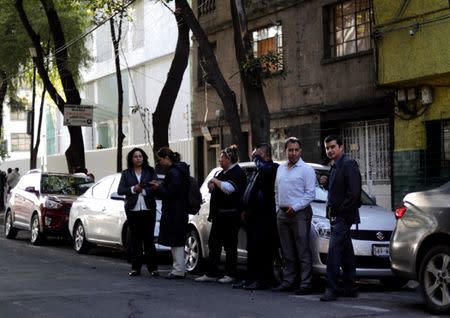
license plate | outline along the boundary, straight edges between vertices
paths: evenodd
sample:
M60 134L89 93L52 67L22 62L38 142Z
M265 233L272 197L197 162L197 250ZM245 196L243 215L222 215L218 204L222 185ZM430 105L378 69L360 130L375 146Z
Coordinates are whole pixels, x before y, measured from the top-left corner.
M389 245L386 244L382 245L378 245L374 244L373 246L372 244L372 254L373 256L382 257L389 257Z

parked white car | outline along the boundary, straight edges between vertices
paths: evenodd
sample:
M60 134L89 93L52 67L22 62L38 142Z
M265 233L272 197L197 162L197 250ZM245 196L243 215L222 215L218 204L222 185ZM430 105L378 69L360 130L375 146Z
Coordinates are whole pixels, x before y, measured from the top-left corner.
M74 249L79 253L85 253L91 244L115 247L121 247L128 251L129 235L128 226L124 206L124 196L118 195L117 190L121 175L119 173L105 177L91 187L82 195L73 202L70 212L68 229L74 240ZM159 234L159 226L161 215L161 201L157 199L157 211L154 235L156 241ZM168 251L169 248L155 243L157 251Z
M363 204L359 210L361 222L358 226L354 225L351 230L357 268L356 272L359 277L373 277L381 279L385 283L391 285L395 284L400 285L406 282L395 280L390 267L389 250L390 238L395 227L396 221L394 213L377 205L364 191L361 198ZM208 240L211 224L208 220L210 194L207 185L210 179L219 172L221 168L215 168L209 174L200 188L204 202L199 213L191 218L189 224L189 232L185 248L187 255L186 259L188 272L200 271L208 254ZM313 269L315 274L322 275L326 274L326 261L328 250L328 245L331 232L330 224L326 217L326 207L327 191L320 188L317 181L316 198L312 204L313 214L310 237L313 259ZM239 233L238 258L241 263L246 262L246 234L242 227ZM315 170L318 177L323 174L328 174L329 167L316 164L310 164ZM239 163L249 177L256 167L253 162ZM274 271L277 277L281 271L277 266L281 266L280 256L276 255L274 262Z

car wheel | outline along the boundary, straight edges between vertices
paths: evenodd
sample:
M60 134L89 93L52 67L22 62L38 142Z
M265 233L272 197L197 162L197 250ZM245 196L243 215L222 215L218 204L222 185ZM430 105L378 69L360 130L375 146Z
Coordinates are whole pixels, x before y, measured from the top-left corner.
M408 280L395 277L388 277L390 278L386 278L380 279L381 284L389 289L400 289L408 283Z
M40 230L40 223L38 214L37 213L33 215L31 222L31 233L30 242L34 245L39 245L43 243L45 239L45 235Z
M188 234L186 239L185 246L185 255L186 271L193 273L197 273L201 271L204 264L204 259L202 255L201 245L200 241L199 236L196 230L191 230Z
M280 284L283 280L283 275L284 261L282 255L281 248L277 248L275 251L273 261L273 274L276 285Z
M436 314L441 314L450 311L450 246L438 245L430 250L425 256L420 267L419 278L422 294L429 309Z
M8 239L15 239L17 235L17 229L14 228L13 225L11 213L12 212L8 211L5 216L5 237Z
M80 221L76 223L74 230L74 249L80 254L84 254L88 251L89 247L89 245L86 239L85 234L85 230L83 225Z

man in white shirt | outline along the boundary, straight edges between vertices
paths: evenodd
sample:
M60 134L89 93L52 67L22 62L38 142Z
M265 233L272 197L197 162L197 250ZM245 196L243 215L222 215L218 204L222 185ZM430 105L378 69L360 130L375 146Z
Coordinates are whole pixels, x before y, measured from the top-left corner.
M279 166L277 173L275 184L275 196L277 215L277 222L280 242L285 262L285 266L283 270L283 280L281 284L273 289L273 291L292 291L297 288L295 293L299 295L305 295L310 293L312 288L312 267L311 252L309 244L309 237L312 215L312 210L310 204L315 199L316 175L314 169L309 165L304 162L301 158L302 149L300 140L294 137L289 137L285 143L285 152L288 160ZM300 263L301 269L300 282L299 286L294 286L297 276L298 261Z

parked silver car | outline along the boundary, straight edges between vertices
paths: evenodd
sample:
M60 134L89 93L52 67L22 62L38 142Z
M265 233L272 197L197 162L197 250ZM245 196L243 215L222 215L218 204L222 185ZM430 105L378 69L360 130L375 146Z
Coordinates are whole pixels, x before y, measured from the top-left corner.
M403 278L419 281L422 293L428 307L433 313L444 313L450 311L450 181L439 188L427 191L411 193L404 197L402 206L396 209L397 224L391 240L390 253L393 272Z
M86 253L91 244L114 247L121 247L128 251L129 235L128 226L124 206L124 196L118 195L117 190L121 175L122 174L119 173L105 177L91 187L82 195L75 200L70 211L69 224L70 233L74 239L74 249L79 253ZM159 226L161 214L161 201L157 199L157 212L154 235L156 240L159 234ZM166 251L170 248L157 244L155 248L159 251Z
M375 277L390 285L395 284L404 285L405 281L396 280L390 268L389 253L389 241L395 225L395 218L394 213L378 206L364 191L361 198L362 205L360 209L361 224L352 227L352 235L357 267L357 276L362 277ZM216 167L209 174L200 188L204 201L199 213L191 218L189 224L189 233L185 244L186 255L186 262L188 271L199 271L208 255L208 240L211 224L207 219L209 211L209 204L210 196L207 186L208 181L221 169ZM319 187L317 182L315 201L312 203L313 215L310 238L313 255L313 269L315 274L324 275L326 271L326 261L328 250L328 245L331 232L330 224L326 216L326 204L327 192ZM238 256L240 262L246 262L246 238L245 231L241 228L239 233ZM249 177L256 167L253 162L239 163ZM315 169L317 176L328 173L328 167L316 164L309 164ZM274 261L275 267L280 264L279 254ZM280 272L276 268L275 273Z

